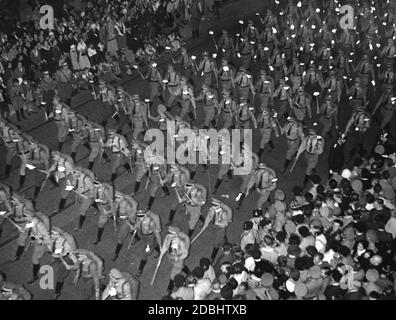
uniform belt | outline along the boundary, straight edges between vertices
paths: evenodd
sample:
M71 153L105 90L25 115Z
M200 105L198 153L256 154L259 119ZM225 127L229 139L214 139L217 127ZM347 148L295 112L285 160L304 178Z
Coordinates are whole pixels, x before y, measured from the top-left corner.
M238 85L240 88L246 88L250 86L248 85L244 86Z
M291 142L298 140L298 138L293 139L287 138L288 141L293 141Z
M178 85L176 84L168 84L168 87L176 87Z
M113 154L119 154L121 152L119 151L112 151Z
M224 82L228 82L232 80L230 79L220 79L220 81Z

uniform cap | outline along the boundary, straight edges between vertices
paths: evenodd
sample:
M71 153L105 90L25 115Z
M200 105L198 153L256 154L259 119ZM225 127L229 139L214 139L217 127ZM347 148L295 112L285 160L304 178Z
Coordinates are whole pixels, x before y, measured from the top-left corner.
M168 232L174 234L181 232L179 231L181 230L177 227L173 226L169 226L168 228Z
M110 270L110 274L109 274L111 278L116 279L121 279L123 276L121 272L117 269L114 268Z

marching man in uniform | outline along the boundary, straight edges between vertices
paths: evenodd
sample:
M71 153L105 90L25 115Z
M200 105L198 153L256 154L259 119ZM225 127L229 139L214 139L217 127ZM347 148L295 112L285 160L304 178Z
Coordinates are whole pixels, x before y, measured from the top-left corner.
M292 108L294 116L298 121L304 124L307 112L309 117L312 118L311 103L311 98L308 94L304 92L304 88L300 87L297 92L297 94L293 97L292 102Z
M97 256L94 252L84 249L77 249L68 255L68 256L72 262L72 265L67 264L67 268L76 272L73 282L76 286L80 278L82 278L86 280L93 279L94 285L95 296L96 300L100 300L100 281L103 277L104 268L102 259Z
M221 62L221 65L219 69L219 75L218 73L219 83L219 92L226 91L230 91L235 88L235 78L234 69L229 66L228 61L223 58Z
M111 106L115 106L116 102L116 90L114 87L109 84L107 84L103 81L99 81L99 99L102 103L107 104L109 104Z
M366 108L367 103L367 99L366 94L364 90L361 85L361 79L359 78L355 78L355 80L354 85L353 85L349 88L348 92L350 103L351 107L352 106L353 110L355 110L360 107Z
M347 139L346 149L350 150L349 155L349 161L353 158L357 151L363 149L364 141L366 133L369 129L371 125L372 117L364 108L360 107L355 110L352 115L345 128L344 135Z
M138 277L142 274L148 258L153 252L155 249L160 255L161 249L161 224L159 215L150 210L144 212L139 210L136 215L136 222L134 226L133 236L137 236L143 240L145 248L143 256L139 264L138 270L136 276Z
M136 218L138 203L132 196L130 196L116 192L115 207L116 215L120 223L119 227L117 231L117 243L114 254L112 258L112 262L116 260L122 248L124 242L128 235L135 230L134 226L136 222Z
M374 115L376 111L380 108L381 116L381 129L384 129L392 119L393 117L394 111L396 108L396 98L393 93L393 88L389 86L387 87L386 87L385 91L381 96L376 105L372 113Z
M178 95L178 90L180 82L180 80L179 76L174 69L174 65L170 64L169 63L167 72L163 80L162 80L164 92L164 95L166 95L166 87L170 95L169 96L167 102L166 100L166 105L169 111L171 109L174 102L177 99Z
M190 216L189 217L188 225L189 227L188 235L191 239L191 237L199 220L203 221L202 212L202 208L205 204L207 199L207 189L203 185L196 183L191 184L186 184L186 189L185 196L187 200L185 205L186 209L185 214Z
M334 122L335 126L335 129L338 129L338 107L331 96L329 96L331 95L327 96L324 103L323 103L320 111L321 115L321 121L323 126L322 133L322 137L326 138L331 132L332 127Z
M26 176L26 167L31 156L32 148L31 141L33 138L27 135L22 133L18 142L17 143L17 148L18 154L21 160L21 163L19 171L19 186L17 190L15 191L20 191L23 187L25 182Z
M94 200L99 211L98 224L97 236L94 245L97 245L101 240L105 226L108 221L109 217L114 219L114 225L116 226L117 221L116 220L116 212L114 203L113 199L113 195L114 191L112 186L106 183L99 183L95 181L94 184L95 200Z
M189 274L189 270L184 264L185 259L188 257L190 246L190 239L185 233L181 232L179 228L173 226L169 226L167 235L165 236L161 250L161 253L158 262L160 263L163 256L167 253L172 266L170 274L170 281L168 287L168 293L170 294L174 287L173 281L176 275L183 271L187 274Z
M138 94L134 94L132 98L133 99L132 110L130 117L133 128L133 132L132 137L136 140L141 133L144 132L144 123L148 129L149 128L148 121L148 111L150 107L147 103L140 100L140 96Z
M210 87L213 83L213 76L215 79L216 83L218 83L218 71L215 62L211 59L209 58L209 54L207 51L203 52L203 58L199 64L198 67L198 72L201 72L201 76L203 77L203 84L205 84Z
M57 131L58 151L62 152L61 151L62 147L64 144L68 135L69 125L69 111L71 111L68 106L64 105L60 100L59 97L54 97L53 103L54 109L53 107L53 111L50 115L49 118L53 118L57 127Z
M0 119L0 136L7 150L6 153L5 160L6 166L4 175L7 179L10 174L12 166L12 161L14 157L18 156L17 145L20 139L22 139L20 135L20 131L11 123L6 123Z
M248 197L249 193L253 186L255 186L260 196L257 203L257 209L261 210L263 206L269 198L272 191L274 191L277 187L277 183L276 172L272 169L268 167L265 163L260 163L254 172L249 183L248 183L246 195Z
M108 160L108 156L104 151L105 131L103 127L95 123L89 121L85 121L85 126L87 133L87 138L90 149L90 152L88 158L88 169L91 170L93 169L95 160L99 157L103 157L106 160Z
M276 98L278 99L278 113L279 117L278 117L281 122L283 122L285 118L288 111L289 105L293 104L292 103L291 98L290 87L286 84L285 79L280 79L279 84L272 96L273 99Z
M218 47L222 54L222 58L227 60L228 61L233 57L235 57L235 47L234 42L229 35L227 30L223 29L222 34L218 42Z
M261 113L258 118L257 123L260 130L261 138L260 143L260 147L258 153L258 157L260 160L264 151L266 143L271 147L271 152L274 147L274 144L271 138L273 131L278 139L279 135L279 127L277 119L277 114L273 112L271 113L267 108L263 108Z
M75 159L78 147L84 143L87 137L87 130L85 124L88 120L83 116L79 114L73 113L75 112L70 112L69 115L69 130L67 131L71 132L72 136L71 152L71 156L74 161L76 161Z
M45 107L46 112L49 113L51 109L52 111L52 106L54 98L57 93L57 83L54 79L50 77L48 69L43 72L44 77L41 80L38 86L40 91L41 101L39 101L41 105L44 105Z
M196 119L197 116L196 111L197 109L195 100L194 95L194 91L193 87L189 84L188 85L187 79L185 76L181 76L180 79L180 83L178 87L178 95L177 100L181 106L181 110L179 116L182 120L187 115L189 116L191 120ZM191 110L191 105L193 109Z
M168 219L167 226L172 225L177 208L181 204L185 201L186 185L190 179L190 171L183 166L176 164L172 164L169 171L166 181L170 184L170 187L176 192L176 196L172 203L170 213Z
M257 81L254 87L255 87L255 91L259 98L261 111L268 108L269 104L271 100L271 97L275 89L274 88L274 80L266 74L266 71L262 69L261 71L260 69L260 77Z
M310 129L307 136L305 137L300 146L295 161L297 161L300 156L303 152L307 163L303 184L305 188L318 163L319 154L320 156L324 150L324 145L325 143L323 138L317 134L317 133L314 129Z
M223 97L219 104L219 111L218 118L219 120L221 115L223 122L222 128L227 129L228 129L232 126L233 126L234 115L237 109L237 104L235 100L231 97L229 92L224 92ZM218 120L217 121L216 125L219 125Z
M158 70L156 62L151 62L150 68L148 70L145 79L148 80L150 89L150 98L149 98L152 103L154 103L155 98L158 97L161 101L161 103L165 103L162 96L159 92L160 85L162 84L162 79L161 72Z
M60 212L64 207L66 203L69 192L66 188L68 182L72 177L74 170L74 163L73 159L69 156L56 151L52 152L52 156L53 162L51 166L48 171L50 175L53 174L53 181L55 185L60 186L61 192L60 191L61 198L58 207L54 213Z
M30 167L35 170L34 181L35 187L33 195L33 201L35 201L42 188L45 178L43 180L43 173L48 175L49 173L50 150L46 145L40 144L34 141L30 141L31 147L30 159L28 159L28 164L33 167Z
M250 89L252 93L254 96L255 94L255 89L251 81L251 75L247 73L246 68L244 67L240 67L239 71L236 76L234 81L238 96L240 99L243 98L248 99L249 97Z
M129 274L122 272L114 268L110 270L109 277L109 283L105 289L102 295L102 300L108 300L106 299L115 300L137 300L139 291L140 283L136 278Z
M58 93L61 100L61 101L66 103L66 105L70 106L71 104L71 99L73 88L74 76L72 72L69 67L68 63L64 62L61 69L56 72L54 77L58 85Z
M330 76L326 81L324 85L326 89L328 89L329 94L331 95L332 99L338 103L340 102L342 90L342 84L341 80L337 77L337 74L335 70L331 70L330 72Z
M196 97L195 101L202 101L205 114L205 119L203 125L204 128L209 128L210 123L214 128L215 126L214 120L216 111L219 107L218 108L217 92L208 86L204 84L202 87L202 90L198 97Z
M75 229L75 231L81 230L84 222L86 218L86 214L91 205L94 203L95 197L95 193L94 186L95 176L90 170L83 168L76 167L71 178L72 178L66 186L66 191L73 191L77 196L77 201L75 201L79 203L79 213L80 213L78 225Z
M255 109L249 105L246 98L241 98L237 109L235 113L235 118L236 128L239 129L250 129L250 121L252 121L254 128L257 128L257 121L253 111Z
M125 157L130 157L130 151L128 148L128 143L125 137L121 135L116 133L116 129L112 128L108 130L108 138L105 143L105 147L109 148L112 154L111 158L112 162L111 169L111 183L113 186L117 176L117 172L118 168L122 166L123 164L126 169L131 169L129 164L127 163L124 164L125 161Z
M212 222L211 232L214 236L214 246L211 254L211 258L212 264L216 257L220 247L227 241L227 227L232 223L233 215L232 209L227 205L218 199L212 198L212 204L205 219L205 221L201 231L207 229Z

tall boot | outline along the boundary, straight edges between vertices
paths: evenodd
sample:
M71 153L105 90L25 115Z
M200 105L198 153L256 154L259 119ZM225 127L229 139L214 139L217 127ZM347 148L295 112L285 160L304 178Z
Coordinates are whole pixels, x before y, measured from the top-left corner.
M58 212L62 211L65 206L67 199L62 198L59 203L58 208L56 212Z
M141 183L140 181L136 181L135 183L134 190L134 194L138 194L137 193L140 187Z
M268 144L270 147L271 148L269 152L272 152L275 147L275 146L272 140L271 139L268 143Z
M64 282L57 282L55 286L55 291L54 300L56 300L60 297L62 288L63 288Z
M15 111L16 117L18 122L21 122L22 121L21 116L19 110L17 110Z
M199 221L203 223L205 222L205 218L201 215L200 214Z
M217 179L215 185L214 189L213 194L216 194L218 190L218 189L220 186L222 182L222 179Z
M5 173L4 174L6 178L9 178L12 166L11 165L7 165L5 169Z
M191 273L191 272L187 266L185 266L187 265L183 266L182 273L183 271L186 275L190 275Z
M143 272L145 266L147 262L148 261L144 259L143 258L140 262L137 273L136 274L137 277L139 277Z
M31 284L38 280L38 275L40 268L40 264L33 264L32 275L33 275L32 279L27 282L29 284Z
M80 215L79 219L78 226L79 227L75 228L75 231L81 230L83 225L86 218L86 216L84 215Z
M193 180L196 174L196 171L191 171L190 175L190 179Z
M240 193L239 199L238 200L237 207L239 210L241 206L246 195L244 193Z
M25 115L24 109L20 109L20 114L22 119L27 119Z
M211 254L211 263L213 264L214 261L216 257L219 250L219 248L215 247L214 247Z
M208 169L209 168L207 164L202 164L202 166L204 170L205 173Z
M132 169L130 165L128 164L130 163L126 163L122 166L128 171L131 172Z
M92 161L91 160L88 164L88 170L92 170L94 166L94 162Z
M284 173L285 173L288 167L291 162L291 160L287 159L286 158L284 165L284 166L281 172Z
M189 229L188 234L188 235L190 239L193 234L194 232L194 229Z
M89 143L87 142L86 141L83 145L86 149L91 150L92 149Z
M167 290L168 295L172 295L171 294L174 288L174 281L172 280L171 279L168 285Z
M195 118L194 114L192 113L194 112L189 112L188 115L191 120L194 120Z
M10 262L15 262L19 260L23 253L25 248L25 246L18 246L14 257L11 260L10 258Z
M303 183L304 189L306 187L310 179L310 175L305 175L304 178Z
M169 196L170 194L168 187L164 185L162 188L163 192L164 192L164 196Z
M58 151L61 152L62 150L62 148L64 144L64 142L59 142L58 145Z
M71 152L71 158L72 158L74 162L76 162L76 158L75 160L76 156L76 152Z
M123 244L121 243L117 243L113 258L112 257L112 261L116 261L121 250Z
M105 228L102 227L98 228L97 235L97 237L94 243L94 245L96 245L101 241L102 235L104 231L104 229Z
M154 202L155 198L155 197L150 196L148 203L148 209L152 209L151 208Z
M114 185L114 183L117 177L117 174L115 173L114 172L111 176L111 184Z
M18 191L22 189L26 179L26 176L24 175L20 175L19 180L19 186L17 190L15 191Z
M176 210L172 209L170 212L168 219L168 221L166 225L168 226L172 224L173 222L174 217L176 212Z
M229 170L227 173L227 177L231 180L233 177L232 170Z
M37 187L37 185L34 190L33 199L36 199L40 192L41 187Z
M261 147L258 152L258 157L260 161L262 155L264 151L263 147L262 149Z

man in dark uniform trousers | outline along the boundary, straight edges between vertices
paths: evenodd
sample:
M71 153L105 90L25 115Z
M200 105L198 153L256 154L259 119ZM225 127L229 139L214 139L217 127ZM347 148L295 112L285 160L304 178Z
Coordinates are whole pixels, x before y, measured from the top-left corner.
M59 95L62 101L66 103L69 107L71 104L71 100L73 88L74 75L73 74L69 67L68 63L64 62L62 66L62 69L58 70L55 75L55 79L57 82L59 90Z

